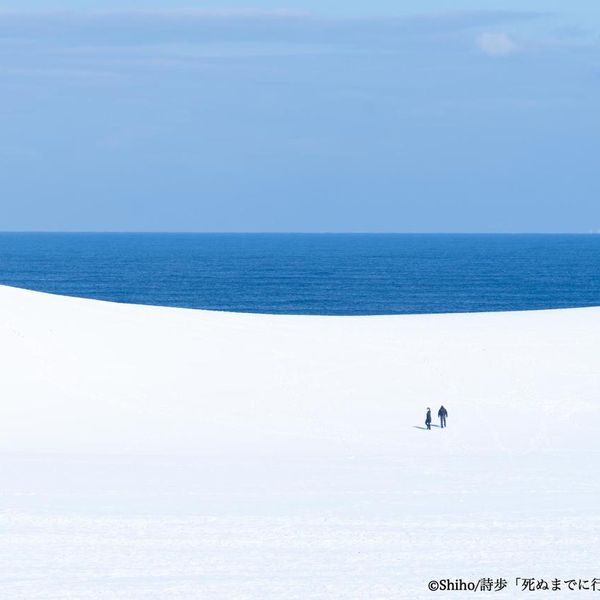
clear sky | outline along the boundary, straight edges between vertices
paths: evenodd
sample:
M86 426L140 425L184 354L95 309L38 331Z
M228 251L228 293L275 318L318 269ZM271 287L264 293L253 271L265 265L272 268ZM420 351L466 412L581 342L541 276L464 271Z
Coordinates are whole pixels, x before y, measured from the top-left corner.
M405 0L286 0L167 2L163 0L23 0L0 3L0 230L248 231L600 232L600 3L596 0Z

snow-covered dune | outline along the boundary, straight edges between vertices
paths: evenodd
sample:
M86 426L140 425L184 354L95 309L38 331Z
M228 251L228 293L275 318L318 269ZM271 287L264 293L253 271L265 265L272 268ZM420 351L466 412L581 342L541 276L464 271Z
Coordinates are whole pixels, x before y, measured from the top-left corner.
M463 594L426 591L429 579L507 578L502 597L520 597L515 577L592 579L599 576L597 558L600 554L600 308L512 313L354 317L320 317L249 315L105 303L0 287L0 462L4 476L1 510L0 585L7 598L182 598L460 598ZM448 429L423 429L427 406L435 416L441 403L449 410Z

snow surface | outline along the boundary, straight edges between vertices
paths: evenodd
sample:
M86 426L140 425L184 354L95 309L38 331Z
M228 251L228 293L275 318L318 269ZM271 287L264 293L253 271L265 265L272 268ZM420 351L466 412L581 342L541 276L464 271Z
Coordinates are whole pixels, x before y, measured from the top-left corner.
M237 314L106 303L0 287L0 471L0 597L10 599L145 599L336 599L468 598L468 592L428 593L429 579L507 578L508 589L483 595L505 598L528 596L513 585L516 577L593 579L600 576L600 312L599 308L512 313L354 317L277 316ZM449 409L448 429L423 430L427 405L435 416L441 403ZM594 594L582 592L553 593L550 597L586 597Z

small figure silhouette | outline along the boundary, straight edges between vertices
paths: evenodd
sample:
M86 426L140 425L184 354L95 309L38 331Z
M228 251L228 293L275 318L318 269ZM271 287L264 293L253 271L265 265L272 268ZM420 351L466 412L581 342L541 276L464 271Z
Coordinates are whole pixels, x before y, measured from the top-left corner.
M427 429L430 430L431 428L431 410L428 406L427 411L425 422Z
M439 410L438 412L438 416L440 419L441 428L445 428L446 426L446 419L448 415L446 408L442 405Z

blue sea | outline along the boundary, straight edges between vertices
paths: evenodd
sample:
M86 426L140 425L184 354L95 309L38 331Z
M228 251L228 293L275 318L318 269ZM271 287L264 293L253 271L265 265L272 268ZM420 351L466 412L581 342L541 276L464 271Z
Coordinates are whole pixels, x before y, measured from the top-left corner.
M471 235L337 234L74 234L0 233L0 283L40 291L120 302L260 313L359 315L519 310L600 305L600 235Z

